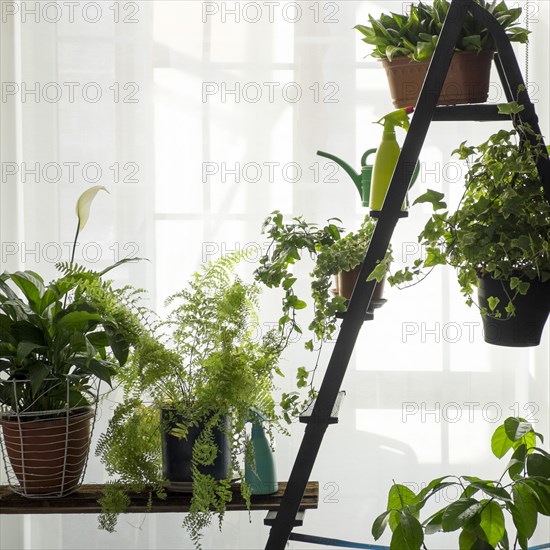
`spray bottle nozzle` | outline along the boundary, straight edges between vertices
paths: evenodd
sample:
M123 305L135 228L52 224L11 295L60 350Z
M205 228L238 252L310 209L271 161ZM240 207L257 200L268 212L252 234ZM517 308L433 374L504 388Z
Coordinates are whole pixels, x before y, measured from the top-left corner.
M384 132L389 132L394 133L396 125L403 128L403 129L408 130L409 128L409 120L408 116L414 112L414 107L407 107L406 108L402 108L387 114L378 121L376 122L384 126Z

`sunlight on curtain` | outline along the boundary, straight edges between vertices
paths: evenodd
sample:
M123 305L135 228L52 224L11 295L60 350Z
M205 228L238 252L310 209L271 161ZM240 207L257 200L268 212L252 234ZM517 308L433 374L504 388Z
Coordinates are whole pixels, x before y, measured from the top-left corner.
M239 18L223 11L235 2L159 1L105 2L100 20L90 24L76 6L73 22L65 15L58 23L13 17L2 23L2 82L61 83L65 96L54 102L19 95L2 104L2 162L18 165L19 173L1 178L1 269L29 268L54 276L56 260L68 260L68 246L75 227L74 202L82 191L96 182L107 186L111 194L98 197L78 253L78 260L102 267L132 252L151 260L116 271L116 281L150 289L150 304L162 311L164 297L181 288L199 264L234 250L266 246L259 227L272 210L318 222L337 216L349 230L357 228L365 212L358 203L356 190L344 172L314 154L318 150L331 151L358 169L362 152L379 144L382 127L372 124L392 108L383 71L352 28L382 10L403 8L400 1L322 1L280 2L271 17L264 3L258 2ZM312 477L321 483L320 510L306 514L306 533L371 542L370 524L385 506L391 479L414 486L448 472L497 476L502 466L491 457L486 444L497 422L514 413L532 417L543 434L549 430L549 328L540 347L533 350L497 349L484 345L477 313L464 305L451 271L438 270L412 289L386 289L388 302L361 334L344 386L347 393L338 425L328 431ZM98 531L94 516L0 517L3 549L164 549L193 547L174 515L126 516L114 536ZM446 192L452 205L460 199L463 167L450 153L462 141L479 144L499 125L464 122L432 124L421 158L422 168L412 199L431 187ZM547 2L530 0L532 38L530 76L543 133L550 135L548 50L550 11ZM267 535L262 513L227 515L222 534L214 528L205 535L204 548L263 548ZM397 266L417 251L416 237L430 210L421 205L396 227L393 243ZM291 438L277 437L279 479L287 479L304 429L295 424ZM299 365L312 365L313 359L298 342L281 365L288 375L281 385L288 390ZM263 324L279 319L277 300L264 295ZM92 455L86 480L103 483L106 473ZM112 404L106 402L95 433L106 427ZM535 543L550 539L550 526L542 527ZM438 549L451 548L443 537L433 537ZM492 94L499 98L498 77L492 74ZM103 92L98 102L81 93L87 83L86 93ZM331 350L327 345L320 370L325 368ZM75 81L73 102L65 94ZM517 48L522 69L525 48ZM290 548L316 548L292 542Z

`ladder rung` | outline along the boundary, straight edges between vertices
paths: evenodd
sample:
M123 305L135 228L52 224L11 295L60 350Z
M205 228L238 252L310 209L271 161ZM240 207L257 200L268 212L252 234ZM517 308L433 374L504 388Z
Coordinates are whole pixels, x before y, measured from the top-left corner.
M275 522L278 511L273 510L268 512L268 513L264 520L264 525L273 526ZM298 527L303 525L304 518L305 514L305 510L298 511L293 523L293 527Z
M328 424L334 424L338 423L338 418L339 410L341 406L343 399L346 394L346 391L340 391L335 402L329 419L328 420ZM311 423L317 423L319 419L313 417L313 412L316 401L314 400L309 406L304 413L300 416L299 421L306 424Z
M369 214L371 218L377 219L381 217L383 210L370 210L370 214ZM398 214L398 218L406 218L409 216L409 212L405 210L401 210Z
M496 121L505 120L512 121L509 115L498 114L498 105L490 104L467 104L465 105L437 106L432 119L434 121Z

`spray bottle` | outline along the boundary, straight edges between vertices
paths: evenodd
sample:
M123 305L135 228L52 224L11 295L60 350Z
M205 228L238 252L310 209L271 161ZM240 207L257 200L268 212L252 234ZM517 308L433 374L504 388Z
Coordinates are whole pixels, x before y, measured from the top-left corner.
M249 422L252 422L251 440L253 451L255 465L245 463L245 481L250 486L251 494L262 495L271 494L278 491L278 484L274 457L266 434L262 425L265 418L258 410L252 408Z
M370 195L370 209L377 211L381 210L383 205L388 188L400 154L400 147L396 139L395 128L397 125L408 131L409 123L408 115L412 113L414 109L412 107L408 107L391 112L382 118L376 123L383 125L384 129L382 141L378 149L374 165Z

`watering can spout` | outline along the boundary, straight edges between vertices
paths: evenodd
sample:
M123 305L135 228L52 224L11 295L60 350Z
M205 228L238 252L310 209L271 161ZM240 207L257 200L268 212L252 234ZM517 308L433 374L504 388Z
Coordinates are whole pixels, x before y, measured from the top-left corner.
M361 197L362 197L362 178L361 174L357 173L351 166L341 159L332 154L321 151L317 151L317 155L331 160L340 166L349 176L353 181Z
M372 165L367 165L367 157L376 152L376 149L368 149L363 155L361 159L361 173L357 173L353 168L341 159L331 154L318 150L317 155L333 161L345 170L345 171L353 181L358 191L362 201L363 206L368 207L369 205L370 190L372 171Z

